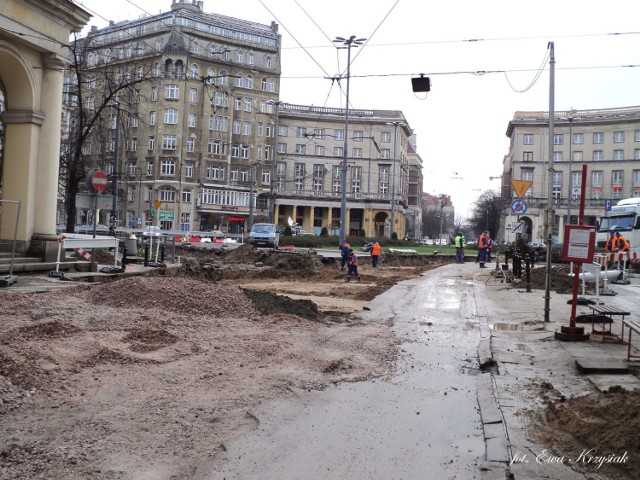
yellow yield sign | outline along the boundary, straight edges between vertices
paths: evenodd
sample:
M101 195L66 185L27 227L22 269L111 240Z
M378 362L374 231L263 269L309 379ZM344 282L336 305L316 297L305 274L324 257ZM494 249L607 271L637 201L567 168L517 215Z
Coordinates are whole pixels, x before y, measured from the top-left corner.
M518 180L512 180L512 184L515 193L518 198L522 198L523 196L529 189L531 187L532 181Z

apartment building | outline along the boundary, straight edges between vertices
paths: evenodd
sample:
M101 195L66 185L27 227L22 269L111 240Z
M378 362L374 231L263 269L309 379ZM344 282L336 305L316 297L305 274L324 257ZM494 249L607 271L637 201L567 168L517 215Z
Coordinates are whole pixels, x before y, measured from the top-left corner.
M407 212L412 210L408 203L410 187L417 191L416 183L421 182L421 167L409 141L412 132L401 111L349 109L349 131L345 131L346 109L280 103L279 107L276 142L274 187L275 197L275 220L285 226L289 218L301 225L305 231L320 234L323 228L330 234L339 235L343 176L343 165L346 160L346 225L345 232L347 236L389 237L392 217L394 222L393 232L402 239L409 229L415 227L406 223ZM409 163L411 154L415 158ZM262 208L267 208L263 201Z
M112 95L88 141L82 147L89 166L105 169L112 181L109 190L116 193L113 207L105 209L99 222L131 227L158 225L167 230L200 230L221 229L233 233L245 232L251 201L251 185L255 183L257 197L271 185L275 115L280 83L280 37L277 24L266 25L204 12L202 0L173 0L170 11L91 30L82 43L82 79L69 71L67 87L68 115L73 116L73 99L80 90L85 111L92 112L101 107L101 99L123 84L131 87ZM91 215L91 206L79 203L76 223L85 223Z
M594 225L604 213L605 200L610 199L615 203L619 199L640 196L640 107L634 107L582 110L558 111L554 114L553 149L553 171L549 173L549 112L516 112L509 124L506 134L510 139L510 149L503 162L502 190L505 197L504 227L518 221L524 223L524 237L529 241L545 241L545 211L548 205L549 187L552 191L552 238L562 241L565 223L578 223L579 208L583 183L585 191L584 223ZM513 213L510 206L515 195L508 196L512 180L531 181L531 186L524 196L526 212L521 208L517 215ZM513 241L516 235L507 231L506 240ZM587 166L586 175L582 175L583 164Z

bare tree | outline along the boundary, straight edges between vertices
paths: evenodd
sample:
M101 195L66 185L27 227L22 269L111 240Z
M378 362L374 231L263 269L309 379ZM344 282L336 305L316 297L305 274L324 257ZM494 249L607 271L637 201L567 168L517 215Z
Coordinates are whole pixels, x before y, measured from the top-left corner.
M114 153L114 138L107 134L112 128L114 122L120 122L131 115L136 116L140 100L140 85L152 78L152 65L142 66L139 59L119 58L109 50L104 51L94 45L91 36L80 39L76 36L70 47L70 64L65 92L65 103L68 115L68 130L63 139L60 163L60 189L65 202L66 232L73 232L76 218L76 197L83 189L88 169L97 165L97 159L105 157L109 153ZM115 138L115 145L118 145L119 138Z
M499 236L500 220L503 202L498 192L494 190L488 190L481 194L477 201L473 204L471 215L469 219L469 225L477 236L484 230L489 230L493 239Z

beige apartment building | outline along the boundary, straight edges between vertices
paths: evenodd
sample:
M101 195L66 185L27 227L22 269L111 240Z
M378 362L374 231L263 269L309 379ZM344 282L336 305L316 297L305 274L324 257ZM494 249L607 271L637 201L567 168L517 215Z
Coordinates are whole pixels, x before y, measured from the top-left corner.
M67 84L69 115L73 114L73 100L80 87L84 106L90 112L99 108L106 92L115 87L126 85L103 112L90 140L83 145L83 153L90 166L104 169L111 180L107 195L100 195L100 223L137 228L157 224L165 230L200 230L223 229L232 233L243 233L249 213L251 183L255 183L257 198L271 181L274 131L280 79L280 37L277 24L266 25L204 12L202 0L173 0L170 11L92 30L83 41L83 76L80 80L70 71ZM92 206L79 200L76 224L92 221Z
M584 182L585 192L584 224L595 225L604 213L606 199L610 199L614 205L620 199L640 196L640 107L632 107L584 110L558 111L554 114L553 151L553 171L549 173L549 112L516 112L509 124L506 134L510 139L509 154L505 156L503 165L502 188L505 207L502 225L506 228L516 222L524 223L524 237L529 241L545 241L545 212L547 208L549 187L552 191L553 222L552 235L555 240L562 241L564 227L570 215L569 223L578 223L581 188ZM530 188L524 196L526 211L512 212L511 205L516 198L511 187L511 180L524 180L532 182ZM506 241L514 241L516 235L506 231ZM586 176L582 175L582 165L587 167Z
M407 233L407 212L415 210L408 205L410 186L422 180L420 167L409 141L412 132L401 111L349 109L349 130L345 132L346 109L287 104L282 102L279 107L276 143L275 180L276 223L286 225L289 218L309 233L320 234L324 227L329 234L339 235L343 163L347 162L346 193L346 236L389 237L391 217L394 221L394 232L402 239ZM410 165L410 153L414 158Z

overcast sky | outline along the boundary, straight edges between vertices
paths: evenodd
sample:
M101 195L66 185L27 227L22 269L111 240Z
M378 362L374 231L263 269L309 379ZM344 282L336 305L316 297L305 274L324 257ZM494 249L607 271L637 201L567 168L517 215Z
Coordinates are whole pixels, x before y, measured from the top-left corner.
M282 36L282 73L280 99L285 102L321 106L344 107L344 93L326 77L345 72L346 50L337 51L329 39L354 35L370 39L365 46L352 50L350 101L352 108L402 110L417 136L417 146L424 163L424 192L450 195L457 212L464 215L483 190L499 188L500 181L488 179L502 173L502 159L508 152L507 126L516 111L549 110L549 62L545 60L549 42L555 42L555 110L610 108L640 105L640 0L618 0L610 3L592 0L487 1L363 0L204 0L204 11L268 24L278 22ZM73 0L94 14L90 24L105 27L109 20L120 21L169 10L172 0ZM421 73L430 75L432 86L429 95L412 93L410 78Z

